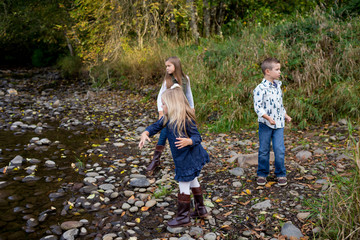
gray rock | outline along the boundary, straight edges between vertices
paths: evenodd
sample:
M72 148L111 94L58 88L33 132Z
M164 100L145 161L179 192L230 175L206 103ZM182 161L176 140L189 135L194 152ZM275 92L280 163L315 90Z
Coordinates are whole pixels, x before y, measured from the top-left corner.
M178 239L180 240L196 240L190 236L191 235L185 234Z
M27 173L30 174L36 171L37 167L37 165L33 165L31 166L30 166L26 168L25 168Z
M230 173L236 176L243 176L244 174L244 170L242 168L238 167L237 167L228 171L230 172Z
M128 197L132 197L130 196L134 195L134 191L125 190L124 193L125 196Z
M8 185L9 184L5 181L0 181L0 189Z
M48 160L45 162L45 166L49 168L53 168L56 167L56 163L54 161Z
M187 227L178 227L172 228L168 226L167 227L167 231L168 231L175 234L185 232L186 228Z
M345 154L342 154L337 157L336 158L337 161L345 159L343 160L351 160L352 158Z
M251 231L247 230L242 233L244 235L242 236L249 237L250 237L252 233Z
M312 230L313 234L317 234L317 233L321 232L322 228L320 227L316 227Z
M112 239L117 237L118 236L114 233L108 233L110 234L105 234L102 239L103 240L112 240Z
M150 186L150 181L149 183L148 179L144 178L135 178L131 179L129 184L131 185L129 186L136 187L140 187L138 188L146 187Z
M42 144L40 145L50 145L51 141L49 139L45 138L42 139L38 141Z
M77 235L78 235L79 231L76 227L75 229L71 229L63 233L62 237L61 235L61 240L74 240Z
M145 205L146 207L150 208L154 206L155 204L156 206L157 201L153 199L152 199L148 201L147 201Z
M79 221L65 221L67 222L63 222L60 227L62 228L60 229L66 230L64 231L69 230L75 228L79 228L83 226L83 223Z
M203 229L199 227L191 227L190 232L189 231L190 236L197 238L201 237L203 234Z
M21 166L24 160L23 157L22 157L18 155L19 156L17 156L13 159L10 161L10 166Z
M144 127L138 127L136 130L136 132L140 134L145 131L146 128Z
M142 201L136 201L135 204L136 207L140 207L140 208L144 206L146 204Z
M323 150L319 148L315 150L314 153L316 155L323 155L325 153L324 150Z
M345 119L340 119L338 122L339 125L343 126L347 125L347 120Z
M291 237L295 237L299 239L304 236L301 232L296 226L291 223L293 222L286 222L283 226L281 231L281 235L285 235L289 238Z
M50 199L55 199L60 198L66 195L65 194L64 192L57 192L55 193L50 193L49 196Z
M108 190L114 190L115 188L116 187L112 184L103 184L99 186L99 188L105 190L105 191Z
M272 204L271 206L271 201L269 200L265 200L265 201L258 203L252 206L251 208L256 209L267 210L265 209L271 208Z
M311 156L312 158L312 153L308 151L301 151L296 154L296 158L299 160L306 160L310 158Z
M58 240L58 237L54 235L49 235L47 236L46 236L40 239L41 240Z
M232 183L233 187L237 188L242 186L242 183L238 181Z
M211 232L206 234L205 233L204 240L216 240L217 236L215 233Z
M301 212L297 214L297 218L301 221L302 221L309 217L310 216L310 212Z
M91 177L86 177L85 179L84 177L84 181L83 179L84 184L88 185L92 185L92 184L97 182L97 180L95 178Z
M32 228L33 227L37 226L39 223L36 219L32 218L31 218L27 220L27 226Z
M131 208L131 207L132 206L127 203L123 203L122 208L122 209L127 210Z
M239 166L239 167L243 167L243 168L247 167L256 166L258 165L258 153L254 153L250 154L240 154L233 157L237 159ZM275 157L274 156L274 152L271 151L270 154L270 161L274 161Z
M134 206L130 208L129 211L133 213L138 211L138 207Z
M22 180L22 182L27 182L36 181L40 179L41 177L36 176L32 175L27 175L29 176L25 176Z

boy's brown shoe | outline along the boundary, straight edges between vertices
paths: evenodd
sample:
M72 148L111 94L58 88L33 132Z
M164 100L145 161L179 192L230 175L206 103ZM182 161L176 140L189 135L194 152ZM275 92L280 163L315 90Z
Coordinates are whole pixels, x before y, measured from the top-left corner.
M278 177L277 180L278 180L278 184L279 186L283 186L287 185L287 178L285 177Z
M257 185L262 186L264 186L267 182L266 178L264 177L260 177L260 175L257 179Z

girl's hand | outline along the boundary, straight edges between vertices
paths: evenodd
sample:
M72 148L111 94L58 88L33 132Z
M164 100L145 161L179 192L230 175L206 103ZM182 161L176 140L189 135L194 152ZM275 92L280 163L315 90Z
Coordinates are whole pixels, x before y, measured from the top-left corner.
M150 142L151 142L151 139L149 137L149 132L147 131L143 132L141 135L141 139L138 146L140 147L138 148L142 149L143 145L144 146L146 142L146 140Z
M192 139L188 138L177 138L175 139L179 141L175 142L175 146L179 149L180 149L193 144L193 143Z

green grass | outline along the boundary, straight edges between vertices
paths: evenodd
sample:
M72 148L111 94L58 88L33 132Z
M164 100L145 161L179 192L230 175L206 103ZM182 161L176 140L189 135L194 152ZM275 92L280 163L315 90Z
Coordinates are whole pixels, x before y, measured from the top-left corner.
M350 170L351 175L347 176L341 176L337 174L331 177L330 185L323 199L317 198L308 199L304 201L304 204L309 207L309 211L312 213L311 218L317 222L317 224L322 226L322 230L321 234L323 238L334 239L347 239L354 240L360 239L360 160L360 153L359 140L357 140L353 137L354 129L349 120L349 144L352 150L354 168Z

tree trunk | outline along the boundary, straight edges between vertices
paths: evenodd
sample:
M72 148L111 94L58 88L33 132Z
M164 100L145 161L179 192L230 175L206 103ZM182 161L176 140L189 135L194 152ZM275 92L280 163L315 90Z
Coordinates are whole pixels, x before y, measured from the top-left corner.
M222 36L221 26L222 26L224 20L224 16L225 12L224 9L224 5L222 1L221 1L218 6L217 10L216 19L216 34L220 36Z
M195 40L196 44L199 44L199 34L197 26L196 15L195 9L194 6L194 0L186 0L187 4L188 10L190 14L190 26L192 33L192 35Z
M71 43L69 37L68 39L67 33L68 32L64 31L64 35L66 39L68 50L69 48L70 54L73 58L74 54L73 47Z
M204 34L205 38L208 38L210 35L210 15L209 4L208 0L203 0L203 10L204 26Z
M169 25L171 37L177 40L178 38L178 33L176 23L174 12L174 8L172 4L173 3L169 3L170 18L169 19Z

